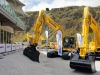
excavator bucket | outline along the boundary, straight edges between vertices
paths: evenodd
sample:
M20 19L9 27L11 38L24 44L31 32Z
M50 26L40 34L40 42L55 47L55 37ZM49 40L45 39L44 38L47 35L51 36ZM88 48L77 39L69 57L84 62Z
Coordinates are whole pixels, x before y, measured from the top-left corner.
M70 60L70 67L71 69L82 70L89 72L93 72L91 73L96 72L95 67L95 56L87 56L87 59L84 59L79 57L79 54L75 54Z
M39 62L39 58L40 52L35 49L37 48L30 46L28 47L26 47L23 52L23 54L29 58L33 61Z

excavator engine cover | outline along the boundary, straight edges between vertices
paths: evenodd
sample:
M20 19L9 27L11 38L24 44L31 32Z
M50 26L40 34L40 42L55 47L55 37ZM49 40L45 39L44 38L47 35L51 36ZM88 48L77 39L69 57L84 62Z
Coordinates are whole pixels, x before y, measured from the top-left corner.
M79 57L79 54L75 54L70 60L70 67L71 69L82 70L89 72L93 72L91 73L96 72L95 67L95 56L91 56L87 55L85 59L84 57L84 59Z
M39 62L39 58L40 52L36 50L37 49L33 46L29 46L25 48L23 52L23 54L29 58L33 61L35 61Z

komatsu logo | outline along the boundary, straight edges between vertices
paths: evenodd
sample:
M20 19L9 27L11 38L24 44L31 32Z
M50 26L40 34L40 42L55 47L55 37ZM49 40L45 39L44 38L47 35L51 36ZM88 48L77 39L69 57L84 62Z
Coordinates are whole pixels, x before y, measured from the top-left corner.
M10 46L7 46L7 48L10 48Z
M4 46L0 46L0 48L4 48Z

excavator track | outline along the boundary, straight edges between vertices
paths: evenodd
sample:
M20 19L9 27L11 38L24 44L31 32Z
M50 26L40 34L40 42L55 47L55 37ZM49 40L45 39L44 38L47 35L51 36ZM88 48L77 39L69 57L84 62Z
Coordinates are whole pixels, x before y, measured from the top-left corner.
M56 51L51 51L47 53L47 57L50 58L59 57L58 52Z
M95 56L87 56L87 59L84 59L80 58L78 54L75 54L70 60L70 67L71 69L82 70L89 72L93 72L92 73L96 72L95 65Z
M56 51L51 51L47 53L47 57L50 58L58 57L62 57L62 59L66 60L70 59L69 53L71 52L63 52L62 56L58 55L58 52Z
M39 62L39 58L40 52L37 50L36 49L34 46L29 46L25 48L23 52L23 55L27 56L29 58L33 61Z
M69 54L71 53L69 52L63 52L62 57L62 59L67 60L71 59L70 58Z

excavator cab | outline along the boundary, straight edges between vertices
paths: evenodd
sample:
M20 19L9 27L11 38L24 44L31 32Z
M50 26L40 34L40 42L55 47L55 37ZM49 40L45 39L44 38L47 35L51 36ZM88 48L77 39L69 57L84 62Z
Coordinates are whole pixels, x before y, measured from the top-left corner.
M41 45L45 47L46 45L46 40L42 40L41 44L43 44Z
M46 40L42 40L42 44L45 44L46 42Z
M62 53L62 59L66 60L70 59L70 57L72 53L73 49L74 51L76 47L76 41L75 37L65 36L63 40L63 44Z
M72 37L66 36L65 38L64 36L63 42L64 40L63 45L64 43L63 47L66 48L75 48L75 44L76 42L74 37Z
M72 50L76 48L76 41L75 37L66 36L63 38L63 42L62 53L62 57L61 55L62 59L66 60L70 59L70 54ZM59 51L51 51L47 53L47 57L51 58L55 57L59 57L58 52Z

